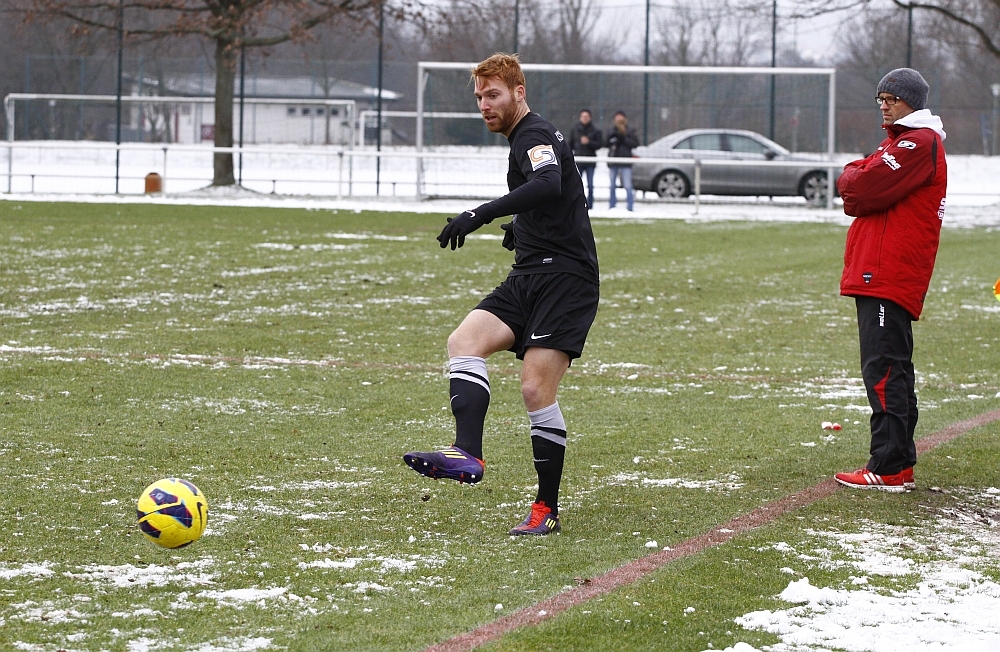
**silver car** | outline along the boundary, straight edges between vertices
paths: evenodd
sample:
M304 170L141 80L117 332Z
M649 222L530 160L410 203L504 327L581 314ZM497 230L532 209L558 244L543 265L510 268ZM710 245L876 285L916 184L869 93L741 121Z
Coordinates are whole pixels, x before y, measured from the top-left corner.
M713 129L689 129L672 133L647 146L634 149L638 159L633 161L633 185L636 190L653 191L663 198L685 198L694 191L695 169L694 159L733 162L701 165L700 193L714 195L773 196L802 196L811 204L821 204L826 202L827 174L822 157L814 154L793 154L780 145L755 132L743 130ZM741 161L815 162L817 167L793 165L740 165ZM691 159L678 164L644 163L641 158Z

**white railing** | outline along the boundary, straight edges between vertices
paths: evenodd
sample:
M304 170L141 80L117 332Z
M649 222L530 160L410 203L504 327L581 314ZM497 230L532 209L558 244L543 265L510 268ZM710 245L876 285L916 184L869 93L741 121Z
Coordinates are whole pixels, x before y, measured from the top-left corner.
M482 120L482 114L478 112L425 112L422 118L429 119L475 119ZM377 110L367 109L359 112L358 147L363 147L365 143L365 130L369 121L377 122L379 113ZM416 119L418 115L417 111L384 110L380 113L384 124L379 127L384 127L385 118L399 117Z
M233 147L211 147L200 145L129 143L120 144L90 141L58 142L6 142L8 158L7 193L12 193L14 177L30 178L30 191L35 192L35 179L107 179L109 175L96 172L56 172L35 170L15 171L13 163L15 150L96 151L100 153L139 152L152 153L158 157L158 172L166 184L172 181L211 182L211 176L169 176L171 156L189 153L208 155L222 153L320 158L329 160L336 156L336 198L355 196L355 186L361 183L372 186L373 180L360 181L355 178L355 160L365 158L383 160L413 160L415 180L387 179L381 183L392 189L391 194L395 196L398 185L413 186L415 197L426 197L424 162L436 160L446 161L467 160L477 163L506 161L510 155L501 151L443 152L407 150L403 151L317 147L308 148L267 146ZM610 159L605 156L576 158L579 163L618 164L652 163L666 165L695 167L691 190L696 214L701 202L701 175L703 168L724 165L728 167L793 167L826 171L828 179L835 178L843 165L831 160L803 161L740 161L719 159L657 158ZM274 167L268 167L270 175L243 175L244 186L270 184L270 193L277 194L277 184L332 184L332 179L311 179L274 174ZM499 174L496 182L482 181L478 174L475 183L440 182L433 185L472 186L479 188L480 192L443 194L447 196L498 196L506 192L506 184ZM833 193L827 192L826 207L833 207ZM120 177L127 180L141 180L143 176L127 176ZM490 193L482 193L482 187L490 187Z

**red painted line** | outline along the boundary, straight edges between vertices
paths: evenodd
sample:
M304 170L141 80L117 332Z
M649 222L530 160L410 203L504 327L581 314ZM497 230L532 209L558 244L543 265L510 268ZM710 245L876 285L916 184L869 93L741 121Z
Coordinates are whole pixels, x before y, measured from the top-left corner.
M534 605L522 609L470 631L426 648L425 652L467 652L498 639L506 634L521 628L537 625L571 608L635 582L676 560L693 555L726 542L738 535L755 529L772 522L784 514L832 495L838 488L837 482L831 478L781 499L764 505L746 514L738 516L706 533L684 541L671 548L654 553L620 566L594 578L588 583L566 590ZM918 454L923 454L976 428L1000 420L1000 409L953 424L916 441Z

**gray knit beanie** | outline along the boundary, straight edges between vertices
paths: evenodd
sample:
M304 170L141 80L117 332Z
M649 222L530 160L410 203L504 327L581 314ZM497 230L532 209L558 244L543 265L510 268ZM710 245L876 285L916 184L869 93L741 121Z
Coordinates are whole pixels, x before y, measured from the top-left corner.
M910 68L899 68L890 72L883 77L877 87L877 94L886 93L892 94L903 100L914 110L921 110L925 108L929 90L929 85L918 71Z

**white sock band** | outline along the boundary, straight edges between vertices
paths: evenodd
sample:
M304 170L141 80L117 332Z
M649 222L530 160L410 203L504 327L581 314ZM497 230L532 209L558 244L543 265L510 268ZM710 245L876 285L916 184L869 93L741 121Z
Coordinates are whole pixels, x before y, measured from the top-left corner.
M565 447L567 442L565 421L557 402L549 406L533 412L528 412L531 429L530 433L532 437L539 437Z
M486 363L484 358L473 356L456 356L449 359L450 379L457 379L475 383L481 386L488 392L490 392L490 387Z

